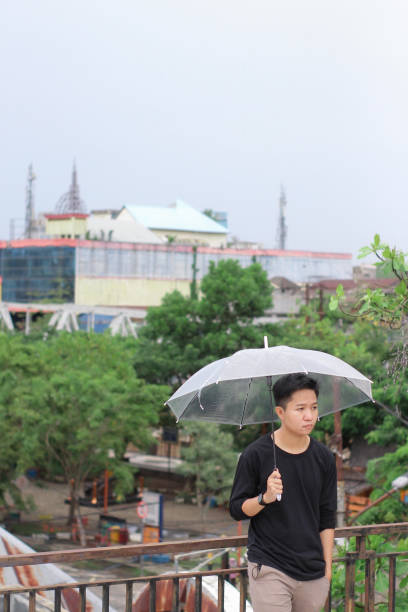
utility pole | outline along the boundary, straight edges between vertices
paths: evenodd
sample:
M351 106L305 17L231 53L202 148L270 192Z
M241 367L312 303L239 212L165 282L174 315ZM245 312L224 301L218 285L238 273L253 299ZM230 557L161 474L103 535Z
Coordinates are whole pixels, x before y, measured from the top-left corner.
M339 409L340 397L340 389L338 380L333 380L333 392L334 424L334 442L336 449L337 490L337 527L342 527L345 525L346 513L346 502L345 487L343 463L343 442L342 433L341 414Z
M193 259L192 268L192 280L190 284L190 298L195 301L198 297L197 284L197 274L198 270L197 265L197 247L195 244L192 248Z
M28 175L26 193L26 202L25 221L24 238L32 238L35 221L34 202L33 183L36 177L33 172L32 164L30 164L28 170Z
M285 192L283 187L281 184L281 189L279 201L279 214L277 236L277 248L280 250L285 250L286 246L287 231L288 229L286 223L286 210L287 202Z

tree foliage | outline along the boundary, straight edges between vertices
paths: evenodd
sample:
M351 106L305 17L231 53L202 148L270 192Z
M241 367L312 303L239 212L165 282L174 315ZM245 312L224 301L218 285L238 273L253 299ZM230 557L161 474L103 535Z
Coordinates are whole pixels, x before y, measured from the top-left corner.
M408 254L396 248L392 248L381 241L379 234L376 234L373 241L370 245L360 249L359 258L364 258L370 255L375 255L378 276L387 277L394 277L398 282L393 292L386 292L380 288L374 290L367 288L356 303L352 307L352 314L366 317L373 321L377 321L391 328L400 328L408 313ZM335 297L331 300L330 309L345 308L345 297L343 287L339 285Z
M237 453L232 449L233 443L232 435L221 430L217 424L198 422L187 422L183 422L183 430L190 436L191 444L182 450L182 456L184 463L180 465L179 472L186 476L193 477L196 499L203 519L210 504L211 498L215 498L218 503L224 503L228 499L232 485L237 461Z
M211 261L208 274L203 278L200 287L200 295L198 299L183 296L180 292L175 291L165 296L160 306L149 309L144 327L140 330L135 361L136 372L148 382L178 386L196 371L213 360L221 358L243 348L258 346L262 346L262 327L253 324L256 317L260 317L272 303L272 290L266 274L260 265L255 263L243 269L236 260L223 260L216 265Z
M368 462L366 478L373 485L373 491L371 495L371 500L373 501L379 498L386 492L392 489L392 484L393 480L407 471L408 461L408 440L395 451L387 453L382 457L372 460ZM401 502L399 491L394 494L362 515L360 520L366 524L381 522L399 522L408 520L408 506Z
M390 564L389 560L386 556L375 558L375 586L376 596L375 609L379 612L388 612L389 608L388 599L390 574L389 570ZM408 583L408 572L406 561L403 555L396 557L395 571L398 587L395 594L395 612L405 612L408 608L408 591L406 587ZM331 599L332 609L339 610L345 610L346 574L346 566L343 562L333 564L333 571L331 585ZM401 552L407 550L408 538L372 535L367 538L367 550L375 550L377 554ZM357 559L355 563L355 572L354 589L356 596L355 609L362 610L364 606L366 575L366 561ZM350 538L345 544L337 547L337 556L343 557L350 552L356 552L355 538Z
M136 377L132 365L133 343L127 339L79 332L74 334L63 333L52 336L46 341L14 336L4 336L0 342L2 359L9 350L8 370L2 369L2 376L13 386L8 395L3 385L0 419L12 418L19 427L17 433L13 427L3 430L3 438L17 440L15 456L15 472L34 464L51 475L57 471L71 484L72 514L83 482L89 476L98 474L107 467L113 471L121 488L127 490L133 487L132 468L121 460L127 445L130 441L144 449L150 441L149 427L157 422L159 407L168 395L168 388L149 385Z
M21 474L24 467L29 464L31 456L30 448L25 445L24 422L19 409L23 398L28 398L30 394L30 378L35 372L35 352L32 345L26 341L24 336L12 335L1 333L0 338L0 425L2 437L0 448L0 505L8 508L10 499L15 506L21 508L25 506L19 490L15 483L15 479Z

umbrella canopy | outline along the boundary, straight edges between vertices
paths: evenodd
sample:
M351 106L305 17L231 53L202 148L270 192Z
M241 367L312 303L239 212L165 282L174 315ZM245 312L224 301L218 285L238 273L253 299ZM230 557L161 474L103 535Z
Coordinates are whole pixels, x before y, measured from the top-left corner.
M302 373L309 374L318 381L320 386L319 401L319 415L323 416L327 414L372 400L371 381L347 363L329 354L319 351L298 349L285 346L278 346L268 348L240 350L229 357L218 360L202 368L184 383L171 397L167 402L177 420L201 420L220 423L241 425L273 422L274 414L271 398L270 388L281 376L292 373Z

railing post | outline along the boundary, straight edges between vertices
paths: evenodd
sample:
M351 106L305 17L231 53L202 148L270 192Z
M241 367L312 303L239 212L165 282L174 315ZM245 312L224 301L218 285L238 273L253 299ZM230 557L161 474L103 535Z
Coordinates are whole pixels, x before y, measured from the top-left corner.
M102 590L102 612L109 612L109 585L103 585Z
M345 592L345 612L354 612L355 608L355 603L354 599L355 593L355 585L356 563L356 558L359 553L353 552L346 552L346 559Z
M149 583L149 590L150 594L149 599L149 612L156 612L156 581L154 580L150 580Z
M247 585L247 577L246 573L242 572L239 573L240 591L240 612L245 612L246 610Z
M81 586L79 589L80 599L80 612L86 612L86 588L85 586Z
M126 612L132 612L132 608L133 590L133 583L127 581L126 586Z
M389 580L388 603L388 612L395 612L395 606L396 584L396 556L391 556L389 559Z
M10 601L10 594L5 594L3 597L3 606L4 612L10 612L11 608Z
M174 578L173 581L173 587L172 608L172 612L180 612L180 583L178 578Z
M358 558L362 558L362 555L364 555L366 551L366 545L365 536L363 535L360 535L356 536L356 551L360 557Z
M57 612L61 612L61 590L60 588L56 588L54 592L54 611Z
M195 579L195 612L202 612L202 580L201 576L197 576Z
M225 583L224 575L219 575L218 578L218 612L224 612L224 581Z
M30 591L29 594L29 612L35 612L36 608L36 592L34 591Z
M375 598L375 563L376 555L375 551L368 550L370 551L366 551L365 574L365 606L364 608L365 612L374 612Z

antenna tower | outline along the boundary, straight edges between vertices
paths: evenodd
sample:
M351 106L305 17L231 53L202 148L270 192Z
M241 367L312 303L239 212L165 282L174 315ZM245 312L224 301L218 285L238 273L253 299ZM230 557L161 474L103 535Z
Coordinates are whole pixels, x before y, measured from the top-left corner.
M67 193L63 194L58 201L55 209L57 213L61 214L76 213L86 213L86 209L83 200L81 200L79 190L79 186L77 180L77 174L75 162L74 162L73 166L71 184Z
M26 206L25 215L24 238L32 238L32 236L35 224L34 201L33 183L36 178L33 172L32 164L30 164L28 170L28 174L26 192Z
M286 210L287 202L285 192L283 186L281 186L281 189L279 201L279 216L277 234L277 245L279 250L285 250L286 246L287 231L288 229L286 223Z

